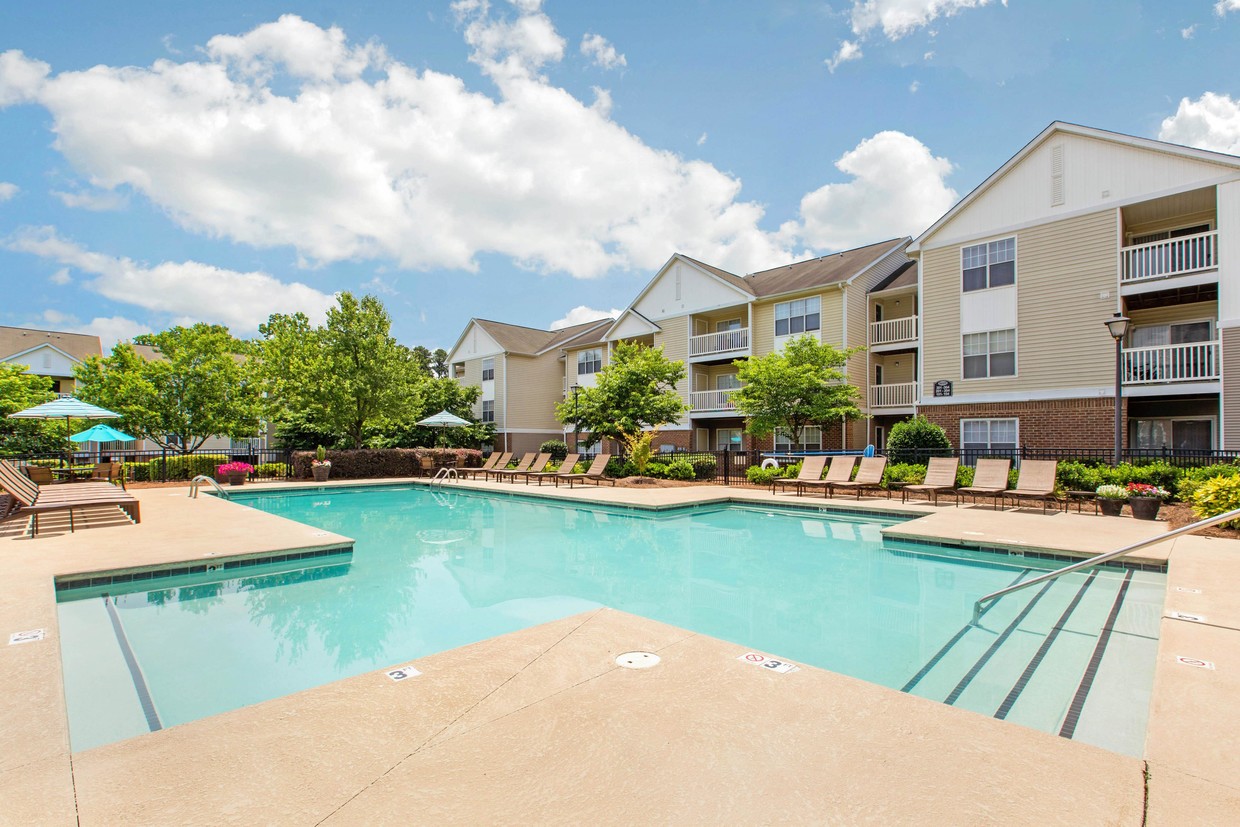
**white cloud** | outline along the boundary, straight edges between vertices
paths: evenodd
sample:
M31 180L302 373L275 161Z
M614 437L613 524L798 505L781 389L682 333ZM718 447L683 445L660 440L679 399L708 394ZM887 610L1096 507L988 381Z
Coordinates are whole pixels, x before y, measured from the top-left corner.
M701 146L705 144L708 138L708 133L704 132L699 136L696 142L696 146Z
M1193 24L1180 30L1181 37L1186 40L1191 39L1194 37L1196 29L1198 28L1198 24Z
M607 310L601 310L582 305L573 308L563 317L551 323L547 329L555 330L592 321L610 318L616 318L622 313L622 309L614 308Z
M52 284L60 286L70 284L73 280L68 268L61 268L49 276L49 280Z
M834 73L837 67L845 62L860 59L863 55L859 42L845 40L840 43L839 48L833 56L824 62L827 66L830 72Z
M605 69L610 69L627 66L627 61L625 56L617 51L613 45L601 35L587 33L583 38L580 45L580 53L591 59L595 65Z
M11 199L18 193L20 189L16 184L0 181L0 203Z
M84 209L92 211L107 211L121 209L127 205L128 200L124 194L114 191L102 190L100 191L88 191L70 192L52 191L52 195L56 196L66 207Z
M1163 120L1157 137L1161 140L1240 156L1240 100L1232 99L1229 95L1205 91L1197 100L1182 99L1175 114Z
M83 322L74 315L47 308L34 319L29 321L21 326L39 329L51 329L62 332L79 333L99 336L102 349L105 355L120 341L130 341L137 335L155 331L149 326L121 316L105 317L97 317L87 322Z
M1221 17L1232 11L1240 11L1240 0L1218 0L1214 7L1215 13Z
M200 321L225 324L241 335L252 332L273 313L304 312L314 320L321 320L334 301L333 297L297 282L285 283L263 272L243 273L193 261L161 263L152 267L141 265L127 258L118 258L90 251L70 241L60 238L52 227L27 227L5 240L4 245L9 250L30 253L94 276L82 285L114 301L139 307L170 317L177 323Z
M257 247L291 246L308 266L344 260L378 259L409 269L475 268L478 255L501 254L532 270L593 278L613 269L650 269L678 250L743 273L792 261L794 241L785 230L764 231L762 205L740 200L741 181L709 164L649 146L611 119L602 93L591 106L538 75L541 68L564 57L564 42L537 3L528 0L508 6L517 16L500 20L484 0L459 0L453 7L474 60L497 86L495 97L470 90L461 78L393 62L377 44L352 45L338 28L324 29L289 14L244 34L213 37L192 61L157 60L148 67L96 67L50 75L48 67L10 51L0 73L0 101L35 100L50 112L56 147L82 177L101 190L123 188L143 196L188 230Z
M879 28L889 40L897 40L941 17L950 17L961 11L988 5L991 0L854 0L851 12L851 23L854 34L861 36ZM1227 0L1232 3L1240 0Z
M905 234L915 235L934 221L957 200L957 193L944 182L953 167L947 159L934 157L928 148L915 138L897 131L883 131L862 142L836 162L836 168L854 178L851 182L827 185L805 196L801 203L803 239L815 248L839 250Z
M915 80L909 84L908 90L911 94L915 94L920 90L921 84L919 80Z
M936 52L934 51L928 51L924 53L923 58L926 61L930 61L935 58Z

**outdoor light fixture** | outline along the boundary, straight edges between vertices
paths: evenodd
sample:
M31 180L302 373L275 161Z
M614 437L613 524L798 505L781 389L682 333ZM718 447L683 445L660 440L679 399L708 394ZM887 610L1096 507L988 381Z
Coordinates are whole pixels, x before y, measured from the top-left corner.
M1115 402L1114 425L1114 453L1113 462L1117 466L1121 461L1122 449L1122 386L1123 381L1122 370L1122 342L1128 330L1131 320L1118 311L1113 317L1104 323L1115 342Z

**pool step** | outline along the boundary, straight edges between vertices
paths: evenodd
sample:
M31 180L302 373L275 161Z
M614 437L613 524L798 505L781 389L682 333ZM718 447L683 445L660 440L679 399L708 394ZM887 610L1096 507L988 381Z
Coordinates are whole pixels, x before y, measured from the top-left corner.
M1140 754L1150 683L1131 680L1132 664L1147 661L1152 669L1156 632L1155 623L1124 608L1133 573L1089 571L1070 574L997 600L988 607L978 626L964 626L905 684L904 691L984 714L1130 754ZM1121 705L1111 702L1117 696L1126 699ZM1039 572L1027 572L1022 578L1033 577Z

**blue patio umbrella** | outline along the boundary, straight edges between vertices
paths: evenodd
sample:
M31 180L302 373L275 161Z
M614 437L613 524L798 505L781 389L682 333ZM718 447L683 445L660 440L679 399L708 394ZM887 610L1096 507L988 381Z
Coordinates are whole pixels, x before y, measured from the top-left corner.
M132 441L136 438L124 433L106 424L101 423L84 431L74 434L69 437L71 441L79 443L86 442L97 442Z

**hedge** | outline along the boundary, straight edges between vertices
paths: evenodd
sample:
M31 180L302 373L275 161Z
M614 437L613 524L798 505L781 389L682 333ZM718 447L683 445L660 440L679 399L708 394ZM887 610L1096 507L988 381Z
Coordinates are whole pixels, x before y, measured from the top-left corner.
M455 459L458 467L479 467L482 463L481 451L475 449L447 448L391 448L381 449L328 450L327 458L331 463L331 478L352 479L417 476L421 470L421 459L426 456L441 461ZM293 477L302 478L312 477L311 464L315 457L315 451L295 451L293 455Z

